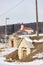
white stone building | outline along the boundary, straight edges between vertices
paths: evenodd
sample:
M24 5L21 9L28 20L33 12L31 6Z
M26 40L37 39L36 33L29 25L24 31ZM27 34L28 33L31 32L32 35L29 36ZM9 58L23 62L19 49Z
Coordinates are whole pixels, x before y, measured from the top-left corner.
M25 37L21 42L18 48L18 56L20 60L22 59L31 53L31 48L35 48L34 47L31 40L28 38L26 39Z

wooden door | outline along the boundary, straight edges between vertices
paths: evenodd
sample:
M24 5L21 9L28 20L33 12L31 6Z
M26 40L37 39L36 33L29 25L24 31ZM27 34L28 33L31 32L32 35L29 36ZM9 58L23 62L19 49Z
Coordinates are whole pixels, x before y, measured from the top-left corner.
M26 50L23 50L23 57L26 57Z
M12 47L14 47L14 42L15 41L11 40Z

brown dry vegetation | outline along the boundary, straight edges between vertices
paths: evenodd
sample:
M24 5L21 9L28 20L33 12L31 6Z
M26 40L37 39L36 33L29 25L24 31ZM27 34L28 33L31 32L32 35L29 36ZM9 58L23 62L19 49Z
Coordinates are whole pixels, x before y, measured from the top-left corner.
M18 51L17 50L6 56L6 61L11 61L12 62L12 61L29 62L29 61L32 61L36 59L43 59L43 57L42 58L38 58L36 57L36 58L33 58L33 56L35 56L36 54L41 53L43 52L43 42L40 42L38 43L38 42L35 43L34 41L33 44L35 47L34 49L31 49L31 53L30 53L31 54L27 56L21 60L18 59ZM30 37L31 39L40 39L40 38L43 38L43 37L40 36L39 37ZM12 60L9 59L12 58ZM36 50L35 52L34 50ZM34 52L33 51L34 51Z
M8 61L8 62L20 61L20 62L29 62L29 61L32 61L36 59L43 59L43 57L42 58L38 58L36 57L36 58L33 58L34 55L38 53L40 53L43 52L43 42L42 43L33 43L35 47L34 49L31 49L31 52L30 55L29 55L21 60L18 59L18 53L17 52L18 52L17 50L6 56L6 61ZM9 59L12 58L12 60ZM34 51L35 49L36 51ZM33 51L34 51L34 52Z
M33 56L39 53L43 52L43 42L41 43L33 43L35 47L34 49L31 49L31 51L30 55L29 55L22 60L22 61L27 62L32 61L36 59L43 59L43 57L41 58L36 58L38 57L34 58L33 57ZM33 50L34 50L36 49L36 51L34 53Z

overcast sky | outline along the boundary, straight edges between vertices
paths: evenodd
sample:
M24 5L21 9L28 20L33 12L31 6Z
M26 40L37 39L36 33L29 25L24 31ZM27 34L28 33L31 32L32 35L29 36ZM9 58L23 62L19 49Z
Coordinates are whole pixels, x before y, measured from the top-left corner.
M35 10L35 0L0 0L0 25L4 25L6 21L6 18L9 18L9 20L7 20L7 24L12 24L19 23L23 23L21 22L25 23L28 22L26 23L35 22L36 21ZM39 21L43 21L43 0L38 0L38 11Z

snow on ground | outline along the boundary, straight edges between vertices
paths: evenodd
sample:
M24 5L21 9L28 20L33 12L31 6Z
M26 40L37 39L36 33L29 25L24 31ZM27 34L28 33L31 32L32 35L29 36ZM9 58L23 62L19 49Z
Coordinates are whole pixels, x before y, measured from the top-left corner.
M4 61L6 60L5 56L4 58L3 55L9 54L10 53L17 49L18 48L7 48L6 50L5 48L3 52L0 52L0 54L2 54L2 57L1 55L0 57L0 65L43 65L43 60L35 60L31 62L16 62L18 61L14 62L8 62ZM37 58L38 56L41 57L43 56L43 53L39 53L41 54L37 54ZM36 57L35 55L33 58ZM35 49L35 51L36 51L36 50Z
M38 57L36 58L42 58L43 56L43 52L41 53L39 53L32 57L34 58Z
M43 38L38 39L40 40L36 40L36 39L32 41L35 42L43 42Z
M16 50L18 48L7 48L2 50L5 50L2 52L0 52L0 65L43 65L43 60L35 60L31 62L7 62L3 61L7 58L3 57L3 56L8 54ZM34 56L32 57L34 58L39 57L37 58L42 58L43 57L43 53L39 53ZM35 40L35 42L43 42L43 39L39 39L41 40ZM32 51L35 52L37 50ZM42 35L43 35L43 34L39 34Z
M3 61L7 58L3 57L0 57L0 62L5 62Z
M39 35L39 36L43 36L43 33L42 33L40 34Z
M30 62L7 62L3 61L3 63L1 59L0 65L43 65L43 60L37 60Z
M20 62L22 63L18 62L12 63L9 65L43 65L43 61L41 60L34 60L36 61L28 62Z
M36 42L43 42L43 38L41 38L37 40L35 39L36 40L32 40L28 38L29 36L34 37L32 36L37 36L37 34L34 34L30 35L20 35L17 37L24 38L28 41L29 41L33 42L31 41ZM43 34L39 34L39 36L43 36Z
M37 51L37 49L35 49L31 52L33 53Z
M0 57L8 54L18 49L16 48L6 48L2 50L5 50L1 52L0 53Z
M5 44L4 43L0 43L0 48L4 48L5 46Z

